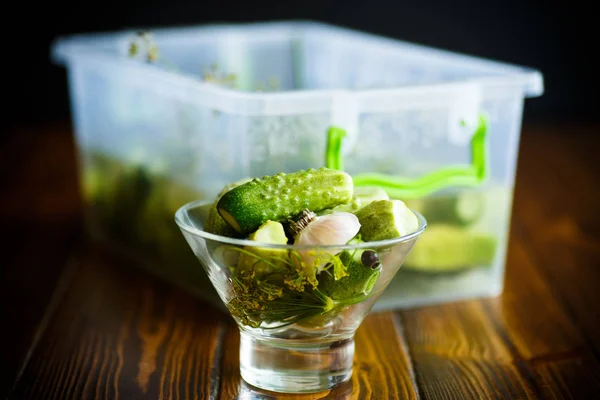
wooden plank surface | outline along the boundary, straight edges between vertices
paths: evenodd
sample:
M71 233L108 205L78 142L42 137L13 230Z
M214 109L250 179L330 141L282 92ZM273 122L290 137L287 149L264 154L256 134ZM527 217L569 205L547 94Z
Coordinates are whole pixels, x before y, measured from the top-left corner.
M600 151L599 141L590 133L565 138L559 133L548 135L542 131L529 134L523 138L514 208L515 218L522 226L518 239L529 251L533 260L548 284L550 291L562 305L566 311L581 328L586 340L595 350L597 357L600 353L600 308L592 305L600 303L600 213L597 208L600 203L600 162L593 158L594 152L597 158ZM527 156L537 151L536 157Z
M406 339L424 398L438 399L457 398L514 398L525 399L552 398L567 386L571 395L600 393L600 366L577 328L561 310L521 244L513 240L510 245L506 286L502 298L462 302L408 310L400 312L405 328Z
M73 181L73 149L70 129L56 129L51 136L23 136L13 148L37 148L21 164L15 155L3 159L16 164L14 176L3 175L8 183L0 192L5 195L0 213L4 226L12 227L29 239L26 247L13 238L10 262L25 267L5 270L13 283L27 282L29 291L40 290L41 295L26 302L27 295L13 294L8 287L3 304L13 298L24 304L14 304L11 321L18 321L19 310L30 312L33 319L24 318L23 331L14 328L11 338L16 344L13 360L25 360L22 370L13 365L12 380L21 372L9 397L14 399L57 398L271 399L275 398L306 399L334 398L347 399L586 399L600 396L599 330L598 317L600 250L600 215L597 211L600 171L593 139L585 132L568 139L559 128L525 131L522 138L504 294L500 297L371 314L357 331L353 380L332 391L310 395L277 395L252 388L240 379L238 354L239 334L229 316L138 269L125 260L77 240L79 204ZM49 282L32 284L26 277L38 274ZM53 272L43 273L43 265L55 265ZM46 242L37 255L35 241ZM43 164L55 165L37 175ZM52 147L53 156L45 155L44 147ZM57 186L50 181L65 176ZM27 187L18 182L35 183ZM69 253L73 262L65 263Z
M104 398L108 399L153 398L215 398L219 389L224 328L227 316L201 303L184 293L143 273L119 259L89 248L82 255L72 282L43 338L38 344L12 397L17 398Z
M443 306L423 308L401 312L406 338L417 374L417 382L425 399L441 399L460 398L465 399L500 398L536 398L536 389L531 380L531 371L524 367L513 362L513 354L488 315L488 310L481 301L468 301Z

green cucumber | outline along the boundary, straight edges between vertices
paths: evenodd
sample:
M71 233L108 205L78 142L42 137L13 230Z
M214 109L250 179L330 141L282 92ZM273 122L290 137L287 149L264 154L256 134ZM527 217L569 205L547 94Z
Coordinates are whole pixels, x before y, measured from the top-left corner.
M389 200L389 196L385 190L379 187L354 187L354 197L360 208L375 201L384 200Z
M448 196L440 196L424 198L421 212L429 224L444 223L460 226L466 226L474 224L482 215L484 211L485 198L481 192L471 191L464 191L462 192Z
M359 232L363 241L376 241L390 239L409 234L417 230L419 223L417 218L413 212L400 200L382 200L372 202L355 213L359 220L361 227Z
M286 235L282 224L278 222L268 220L258 230L248 236L248 240L256 241L261 243L276 244L280 244L284 245L287 244L288 239Z
M207 232L222 236L231 237L236 237L237 233L222 218L218 212L215 205L210 210L205 225L204 230Z
M217 199L211 207L204 228L206 232L212 233L218 235L230 237L234 237L238 236L236 232L223 219L217 211L217 202L223 195L232 189L245 183L251 181L251 178L244 178L225 186L218 195Z
M427 228L404 262L403 268L428 272L438 272L455 271L480 266L490 266L494 261L497 248L497 238L490 234L472 232L455 226L440 224L432 224Z
M137 239L143 243L154 251L161 250L164 255L169 255L169 247L172 241L180 241L187 247L185 240L182 241L181 233L177 227L173 222L173 216L180 207L188 202L202 197L201 193L187 186L165 177L156 175L152 177L153 181L153 186L148 198L143 207L137 222Z
M117 191L120 187L119 183L125 171L124 165L120 162L105 155L93 153L83 166L81 178L81 188L84 201L92 207L96 219L102 224L111 223L115 210L118 206L115 202Z
M252 179L253 178L246 177L229 184L226 185L221 191L218 195L217 198L218 199L224 195L226 193L232 189L236 187L251 181Z
M318 289L333 300L342 302L364 296L369 294L380 276L382 267L378 266L377 268L373 269L364 265L361 260L362 250L358 250L355 252L343 251L339 256L340 260L346 265L348 275L336 280L332 273L323 272L319 274L319 280Z
M110 229L121 239L133 242L137 241L137 224L152 191L155 181L145 165L131 165L124 168L124 172L120 177L114 189L114 206L112 218L110 222Z
M334 212L349 212L354 213L365 206L375 201L382 200L389 200L389 197L386 191L378 187L354 187L354 190L352 199L349 203L340 205L334 208L323 210L318 214L321 215L330 214Z
M248 234L254 231L267 220L282 221L297 215L304 209L308 209L314 212L348 203L353 197L353 184L351 176L344 172L325 168L304 170L288 174L282 173L272 176L266 176L261 179L256 178L251 181L236 187L224 194L217 203L217 209L222 218L237 232L241 234Z
M284 268L288 260L288 251L285 249L276 249L246 246L243 253L240 256L238 264L238 270L248 274L254 271L255 277L260 277L279 268ZM256 231L249 235L248 239L262 243L286 245L288 240L282 224L278 222L268 220Z

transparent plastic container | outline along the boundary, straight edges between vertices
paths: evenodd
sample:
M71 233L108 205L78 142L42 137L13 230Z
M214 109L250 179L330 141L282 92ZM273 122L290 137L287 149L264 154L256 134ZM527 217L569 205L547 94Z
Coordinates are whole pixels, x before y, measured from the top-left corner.
M137 258L153 272L219 304L218 297L172 219L176 210L190 200L214 199L224 185L241 179L327 165L332 129L343 132L337 167L348 171L360 185L372 183L374 174L385 179L402 179L410 190L389 192L423 214L430 225L373 309L377 310L449 301L463 298L498 295L502 290L518 148L524 99L543 94L542 74L535 70L434 49L313 22L282 22L241 25L226 25L153 29L151 45L136 37L136 30L58 38L52 48L53 59L67 68L75 132L80 158L80 175L91 234ZM476 180L444 179L434 188L417 184L450 171L460 175L474 165L474 137L483 129L485 138L478 145L484 167ZM147 54L154 56L152 42L158 50L158 57L148 62ZM137 43L136 55L130 55L131 42Z

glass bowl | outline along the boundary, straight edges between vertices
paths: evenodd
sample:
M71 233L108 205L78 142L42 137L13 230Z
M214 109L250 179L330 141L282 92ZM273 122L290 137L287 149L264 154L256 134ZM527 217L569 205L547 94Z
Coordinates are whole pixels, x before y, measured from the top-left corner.
M354 353L354 334L381 294L390 282L426 227L426 219L415 211L419 224L418 229L411 234L389 240L374 242L362 242L340 246L312 246L278 245L221 236L205 232L203 228L213 202L195 201L182 206L175 214L175 220L194 253L204 268L221 299L240 328L240 372L244 381L259 388L276 392L300 393L327 391L351 378Z

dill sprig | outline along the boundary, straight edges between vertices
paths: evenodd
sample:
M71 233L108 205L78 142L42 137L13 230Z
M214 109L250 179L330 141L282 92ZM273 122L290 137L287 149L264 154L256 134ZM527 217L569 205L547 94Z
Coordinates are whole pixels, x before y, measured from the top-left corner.
M266 258L245 249L237 248L232 246L231 249L256 259L256 266L259 262L270 267L269 271L258 273L253 267L249 269L241 269L234 266L230 266L233 297L226 304L232 315L245 325L256 328L265 324L269 325L269 329L278 328L293 324L302 320L328 313L335 308L340 308L359 301L351 300L342 302L333 300L318 289L318 283L314 266L307 266L303 264L300 255L295 251L289 252L288 258L278 257ZM332 273L336 280L348 275L345 266L338 256L325 253L329 261L323 273Z

